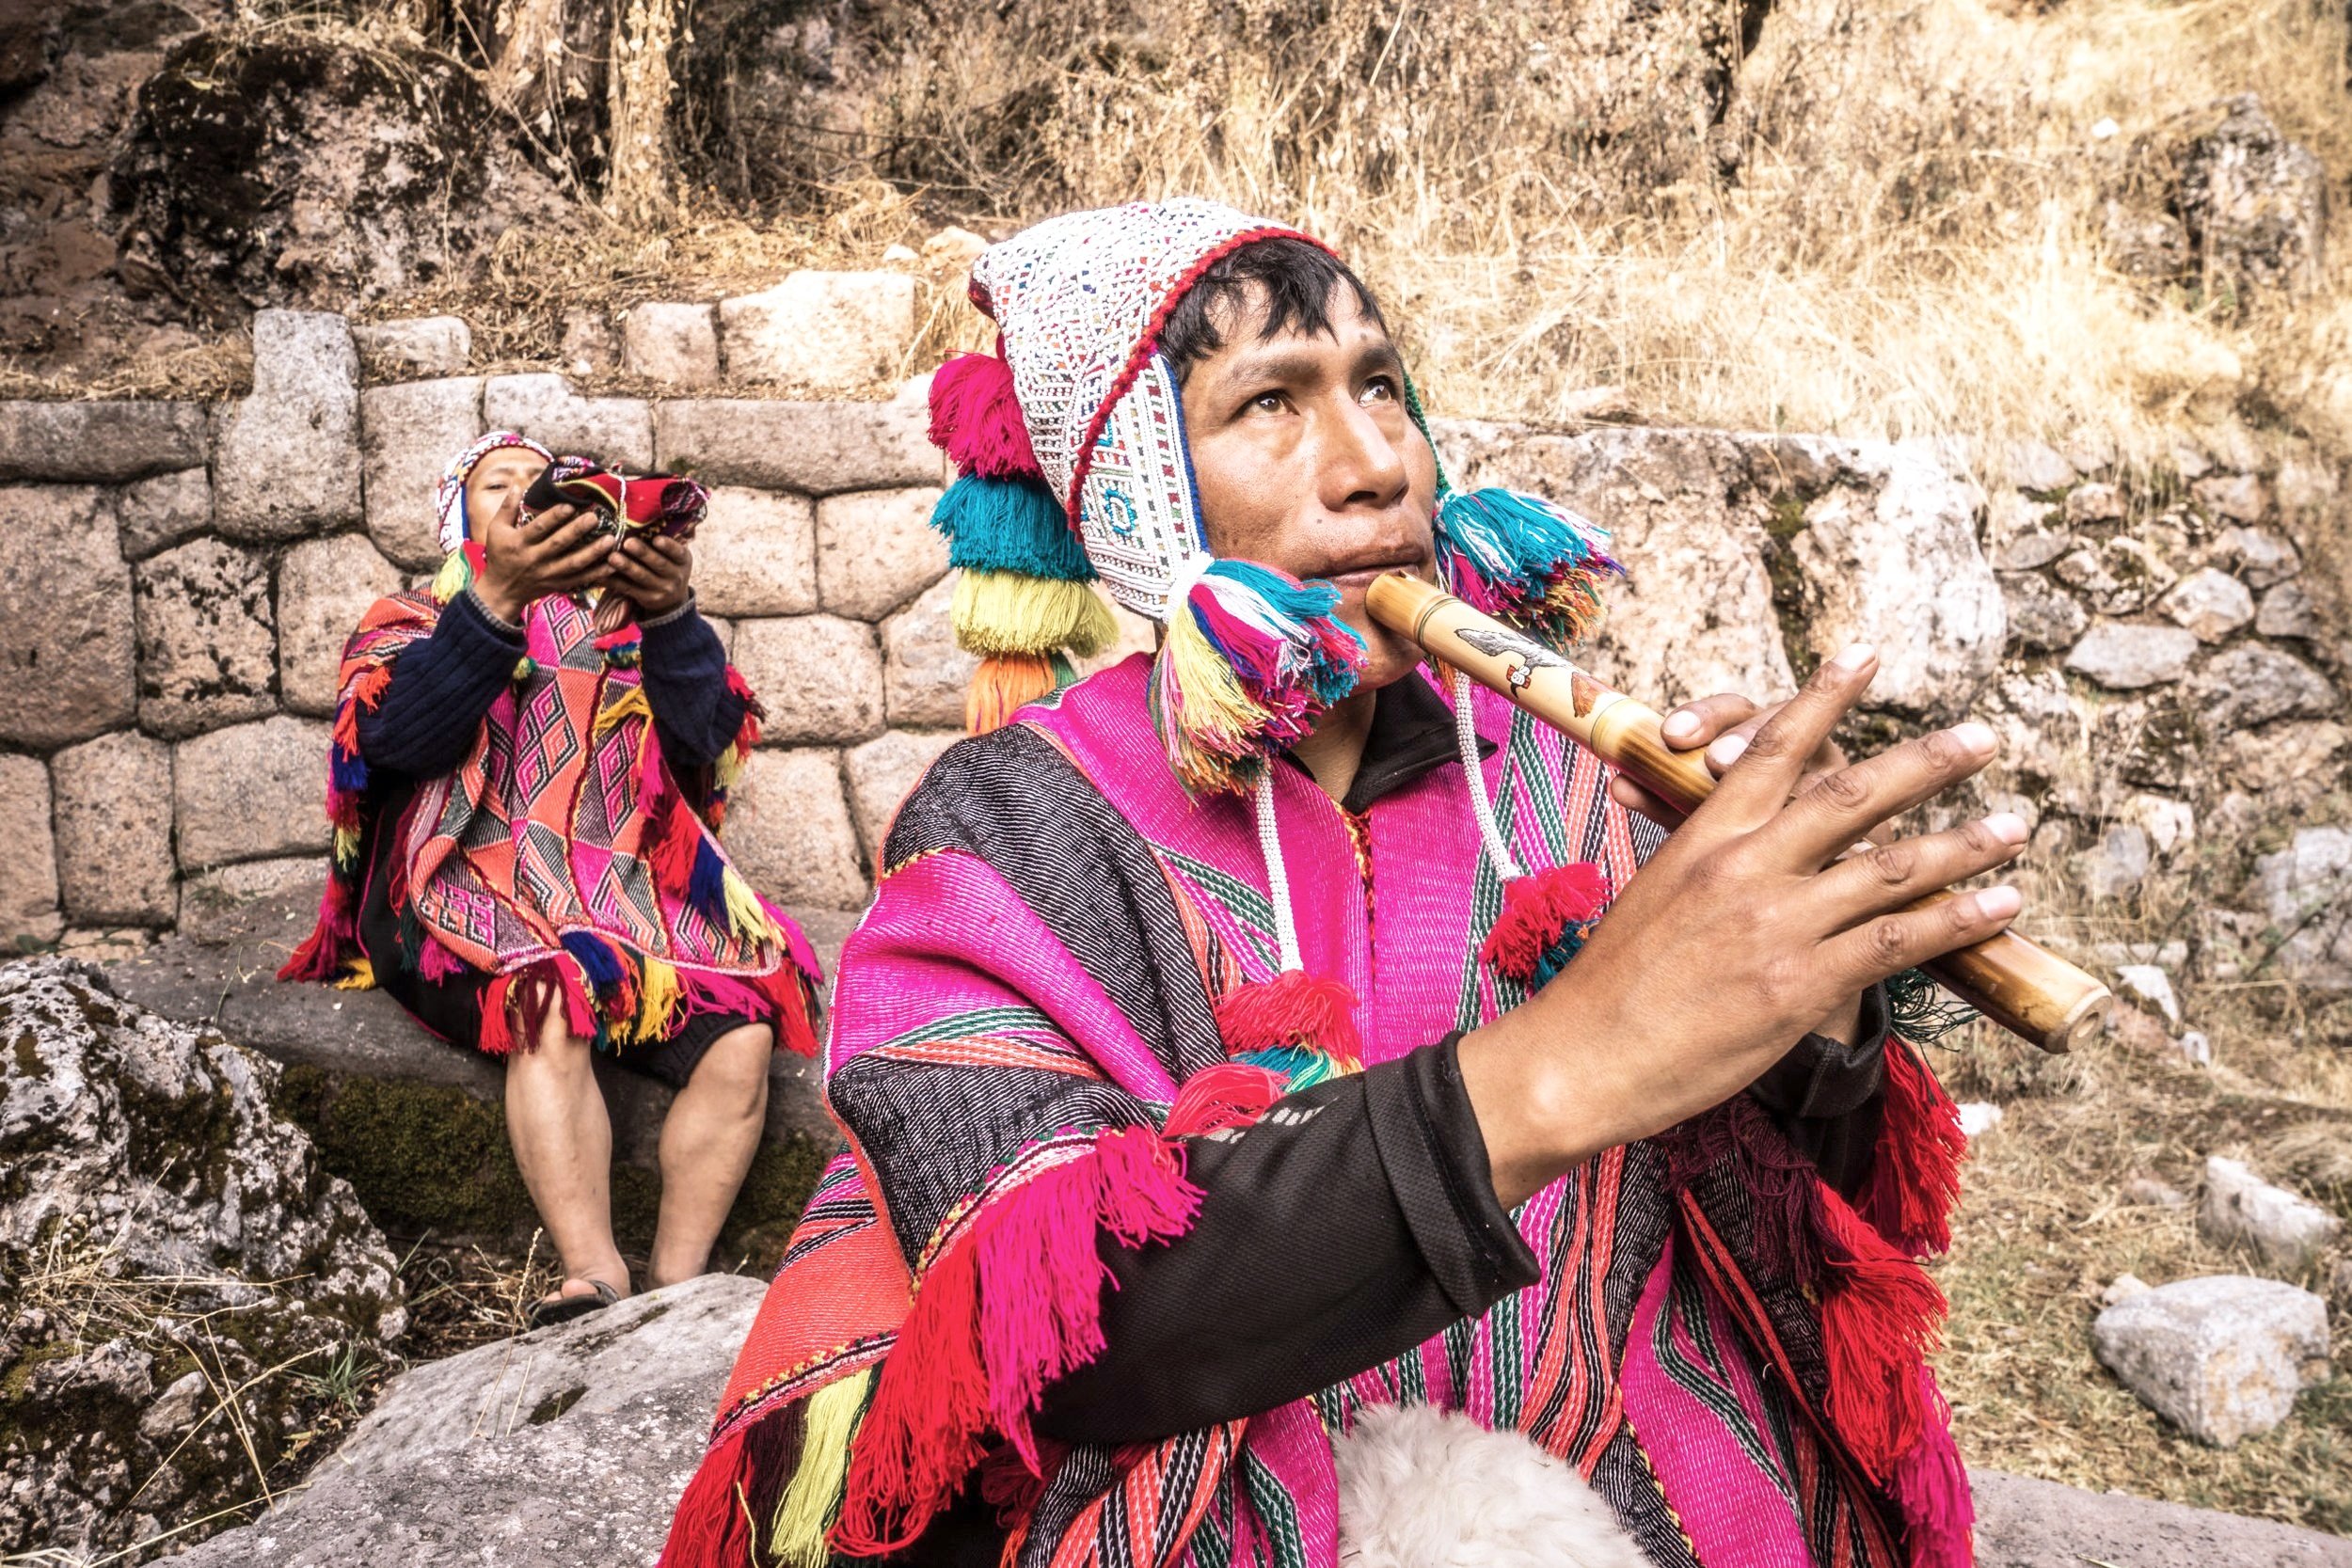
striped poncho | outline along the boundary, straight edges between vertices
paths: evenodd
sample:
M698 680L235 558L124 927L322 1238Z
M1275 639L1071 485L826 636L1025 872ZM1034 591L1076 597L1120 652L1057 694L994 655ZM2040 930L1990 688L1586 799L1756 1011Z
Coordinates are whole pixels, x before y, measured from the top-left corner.
M1277 967L1265 869L1246 799L1187 797L1160 757L1138 656L945 755L902 808L888 837L878 899L844 952L834 1012L827 1094L850 1147L826 1172L723 1394L707 1457L678 1509L665 1568L717 1568L874 1554L910 1543L974 1472L1013 1532L1006 1561L1030 1568L1248 1562L1333 1568L1339 1548L1332 1437L1371 1403L1426 1402L1519 1433L1577 1466L1660 1564L1964 1565L1969 1550L1965 1487L1925 1354L1944 1302L1914 1259L1942 1245L1960 1141L1951 1105L1904 1045L1890 1041L1883 1133L1867 1189L1851 1204L1830 1189L1745 1096L1663 1136L1607 1152L1549 1185L1513 1215L1541 1266L1539 1282L1402 1355L1289 1405L1136 1448L1062 1447L1030 1430L1042 1389L1101 1349L1102 1235L1134 1246L1183 1235L1200 1196L1184 1177L1186 1137L1254 1117L1279 1088L1226 1061L1214 1002ZM1502 899L1480 848L1460 766L1439 767L1351 818L1297 768L1276 768L1277 810L1308 972L1352 987L1368 1065L1494 1018L1526 994L1478 957ZM1474 709L1500 825L1525 863L1594 863L1612 887L1630 879L1655 835L1611 801L1597 760L1482 691Z

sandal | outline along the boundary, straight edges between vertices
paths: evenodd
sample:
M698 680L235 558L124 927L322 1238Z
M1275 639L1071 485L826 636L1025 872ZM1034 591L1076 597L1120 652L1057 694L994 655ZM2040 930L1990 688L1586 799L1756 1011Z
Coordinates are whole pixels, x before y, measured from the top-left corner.
M570 1322L615 1304L622 1299L620 1292L605 1281L591 1278L584 1281L593 1287L593 1294L559 1295L535 1302L526 1312L528 1328L534 1330Z

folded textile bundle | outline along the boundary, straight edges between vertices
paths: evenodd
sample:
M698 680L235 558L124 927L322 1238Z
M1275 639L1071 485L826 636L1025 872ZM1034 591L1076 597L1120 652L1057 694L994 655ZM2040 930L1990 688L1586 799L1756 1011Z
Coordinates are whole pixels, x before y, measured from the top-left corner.
M593 509L599 516L601 531L616 534L631 531L679 539L691 537L704 517L709 497L707 488L695 481L674 475L624 476L608 471L594 459L579 455L560 455L534 480L523 497L521 511L525 519L554 505L564 504Z

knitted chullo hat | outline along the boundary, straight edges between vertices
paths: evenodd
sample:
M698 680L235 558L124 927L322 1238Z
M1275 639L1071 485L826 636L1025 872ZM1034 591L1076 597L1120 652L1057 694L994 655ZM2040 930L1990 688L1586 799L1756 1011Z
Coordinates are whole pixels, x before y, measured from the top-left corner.
M960 643L983 657L966 702L968 728L988 731L1068 677L1067 655L1095 653L1116 630L1093 586L1166 628L1149 690L1172 770L1196 794L1255 787L1282 969L1275 984L1246 987L1218 1007L1230 1047L1263 1037L1352 1055L1352 999L1342 986L1304 976L1274 817L1269 757L1308 735L1320 713L1352 690L1364 656L1360 638L1333 616L1339 592L1255 562L1213 557L1193 478L1177 370L1161 351L1160 333L1190 287L1219 260L1246 245L1279 236L1329 248L1295 230L1203 200L1184 198L1070 214L1037 225L982 253L971 270L970 298L1000 329L996 354L957 356L935 374L930 433L961 470L933 515L961 573L952 611ZM1597 579L1613 569L1590 525L1544 500L1502 490L1453 491L1440 469L1435 530L1439 578L1467 602L1557 640L1581 635L1597 610ZM1530 883L1508 856L1479 784L1474 736L1466 742L1483 835L1505 877ZM1407 409L1426 435L1425 419L1408 386ZM1468 725L1467 689L1456 685L1456 706ZM1506 915L1535 901L1506 895Z

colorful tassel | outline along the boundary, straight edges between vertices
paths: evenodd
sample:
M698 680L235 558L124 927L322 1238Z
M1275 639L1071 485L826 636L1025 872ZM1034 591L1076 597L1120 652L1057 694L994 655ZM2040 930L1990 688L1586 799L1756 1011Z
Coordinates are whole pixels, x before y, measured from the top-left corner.
M1821 1292L1822 1339L1828 1372L1827 1415L1862 1469L1876 1486L1889 1485L1899 1459L1919 1440L1927 1414L1918 1375L1926 1356L1937 1346L1947 1304L1938 1286L1915 1261L1899 1254L1826 1184L1819 1184L1817 1215L1824 1233L1827 1271Z
M432 595L437 604L446 605L453 602L469 587L479 575L483 565L482 547L478 541L469 539L446 557L431 586Z
M783 929L765 902L731 866L723 871L722 879L725 911L730 927L741 940L782 946L786 942Z
M332 982L333 988L340 990L360 990L375 989L377 984L371 960L363 955L346 960L342 975Z
M826 1536L837 1515L847 1481L852 1439L876 1379L870 1367L828 1384L806 1400L803 1434L799 1464L778 1508L769 1538L768 1552L787 1568L824 1568L831 1559Z
M1253 1124L1289 1087L1282 1075L1254 1064L1229 1061L1198 1071L1183 1083L1171 1106L1164 1131L1169 1137L1190 1137Z
M1606 907L1609 890L1605 874L1597 864L1580 862L1548 868L1505 881L1502 888L1502 907L1481 949L1481 958L1499 973L1534 990L1548 983L1580 949L1591 924Z
M1039 476L1041 471L1025 425L1009 366L998 356L973 354L949 358L934 374L930 388L930 440L946 452L961 473L997 479Z
M1960 1168L1967 1154L1967 1139L1961 1128L1956 1106L1926 1066L1901 1038L1890 1037L1884 1044L1885 1073L1881 1129L1875 1148L1870 1180L1860 1206L1863 1217L1903 1254L1915 1258L1939 1255L1950 1247L1949 1214L1960 1195Z
M1089 582L1097 576L1063 507L1040 479L1002 480L966 474L948 486L932 512L931 526L950 540L950 564L957 569L1003 572L1064 581Z
M1277 570L1245 561L1218 560L1207 565L1168 612L1165 641L1152 669L1150 703L1172 768L1188 789L1197 793L1234 789L1253 782L1268 756L1306 736L1319 714L1351 691L1366 656L1360 637L1331 615L1339 601L1338 590L1326 582L1303 583Z
M971 735L985 735L1004 726L1022 706L1058 689L1060 670L1065 668L1055 656L1013 654L990 656L980 661L967 686L965 700L965 730Z
M1975 1560L1972 1541L1974 1513L1970 1484L1951 1433L1951 1412L1929 1368L1921 1366L1918 1375L1926 1419L1918 1441L1897 1463L1892 1490L1905 1525L1911 1568L1970 1568Z
M466 973L467 966L432 934L425 934L420 947L417 969L421 976L428 981L438 982L449 980Z
M596 736L601 737L631 718L640 720L649 726L653 721L653 715L642 684L630 684L619 689L619 695L605 703L598 710L594 721L593 732Z
M686 895L689 903L713 924L729 918L729 891L726 884L727 865L718 847L698 832L692 839L693 856Z
M966 570L959 576L951 605L951 619L960 647L983 656L1018 654L1047 655L1066 649L1083 657L1097 652L1116 639L1117 626L1104 599L1088 584L994 571Z
M1598 586L1622 569L1603 551L1608 534L1586 520L1541 498L1502 488L1448 492L1440 497L1434 526L1439 578L1448 589L1474 609L1525 625L1547 641L1565 643L1583 638L1597 626L1601 614Z
M1302 1049L1329 1056L1344 1070L1354 1070L1361 1055L1361 1039L1354 1018L1359 999L1342 980L1311 977L1300 969L1287 970L1264 981L1242 985L1218 996L1214 1006L1219 1032L1229 1055L1274 1069L1273 1062L1261 1061L1254 1053L1287 1049Z

